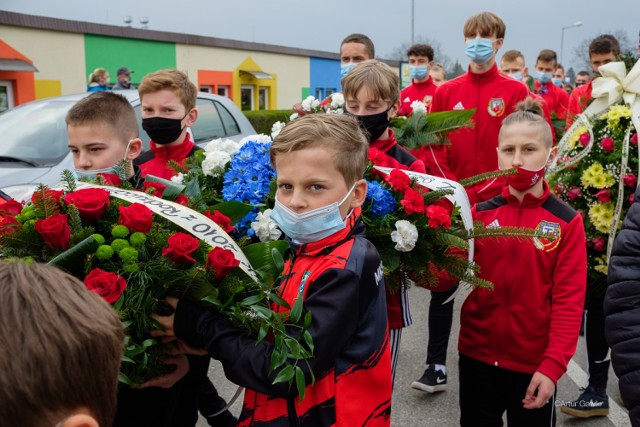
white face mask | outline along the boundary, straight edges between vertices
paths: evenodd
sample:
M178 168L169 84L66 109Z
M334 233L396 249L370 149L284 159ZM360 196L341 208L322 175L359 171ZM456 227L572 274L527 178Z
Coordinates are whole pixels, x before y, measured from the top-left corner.
M318 208L302 213L296 213L279 202L276 195L275 205L271 214L271 218L286 235L296 243L309 243L318 241L339 231L346 228L345 221L341 216L339 208L347 199L355 187L355 183L340 202L335 202L323 207Z
M98 169L86 170L74 168L76 178L95 179L98 174L114 174L116 173L114 165L106 168ZM127 161L128 152L131 144L134 140L130 140L126 148L123 160Z

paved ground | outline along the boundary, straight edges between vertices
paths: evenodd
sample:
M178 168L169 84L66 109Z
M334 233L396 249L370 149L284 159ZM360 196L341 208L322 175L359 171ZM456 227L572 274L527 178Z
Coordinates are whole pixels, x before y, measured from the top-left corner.
M457 297L454 323L448 357L448 391L431 395L410 388L411 382L420 377L425 367L424 363L426 355L426 319L430 292L417 288L410 290L414 322L413 326L406 328L403 334L393 397L392 427L429 426L447 427L459 425L457 379L457 336L459 328L459 310L466 293L462 292ZM611 408L609 416L591 419L577 419L558 412L557 426L603 427L623 427L630 426L626 411L622 406L615 374L611 370L608 390ZM571 363L567 373L561 379L558 385L557 397L559 401L574 400L579 394L579 386L586 385L586 360L584 340L581 336L578 346L578 350ZM222 395L229 400L237 388L225 379L220 364L214 360L210 372L210 376ZM241 406L241 398L232 406L231 411L237 415ZM207 427L206 423L202 418L197 427Z

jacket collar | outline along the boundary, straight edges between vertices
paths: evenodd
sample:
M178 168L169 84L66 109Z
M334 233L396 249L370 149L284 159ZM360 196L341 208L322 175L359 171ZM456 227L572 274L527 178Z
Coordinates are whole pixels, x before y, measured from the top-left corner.
M497 67L497 63L494 63L492 67L487 71L483 73L473 73L469 65L467 75L471 81L477 84L482 84L492 79L500 73Z
M414 80L412 80L412 84L418 88L421 88L429 86L433 84L434 84L431 76L429 76L428 79L422 82L417 82Z
M361 220L361 208L359 207L354 209L345 221L347 227L325 238L318 241L304 244L297 244L288 239L293 253L297 256L315 256L330 252L336 246L351 238L354 234L364 234L364 225Z
M508 184L505 184L502 189L502 196L509 205L516 207L531 208L541 206L551 195L548 183L544 179L543 184L543 194L539 197L534 196L530 193L525 194L521 203L516 197L510 193Z
M370 149L375 148L383 152L386 152L393 147L397 143L395 137L394 132L390 127L388 130L389 134L389 138L385 139L379 139L370 143Z
M174 160L181 160L187 157L195 145L190 138L190 133L187 131L184 141L180 144L173 146L163 145L157 144L151 140L150 144L150 148L156 158L163 161Z

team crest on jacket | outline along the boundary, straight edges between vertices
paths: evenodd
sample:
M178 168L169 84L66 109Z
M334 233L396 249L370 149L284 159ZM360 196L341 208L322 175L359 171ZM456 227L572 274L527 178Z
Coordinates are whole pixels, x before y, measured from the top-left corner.
M505 103L503 99L501 98L491 98L488 105L487 109L489 114L494 117L499 117L503 115L505 111Z
M546 234L554 236L552 238L540 237L535 237L534 242L535 246L540 250L547 252L554 250L559 244L561 239L561 229L560 224L543 220L538 225L535 230L537 232Z
M433 98L431 95L426 95L423 99L423 101L422 101L428 109L430 108L432 104Z

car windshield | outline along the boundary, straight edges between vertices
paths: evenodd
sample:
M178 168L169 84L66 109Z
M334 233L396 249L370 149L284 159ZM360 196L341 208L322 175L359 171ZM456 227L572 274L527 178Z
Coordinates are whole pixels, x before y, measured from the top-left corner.
M65 120L65 116L69 108L77 101L67 100L44 100L10 110L0 114L0 135L2 135L2 143L0 143L0 164L13 161L30 163L37 166L51 166L60 162L63 157L69 153Z

